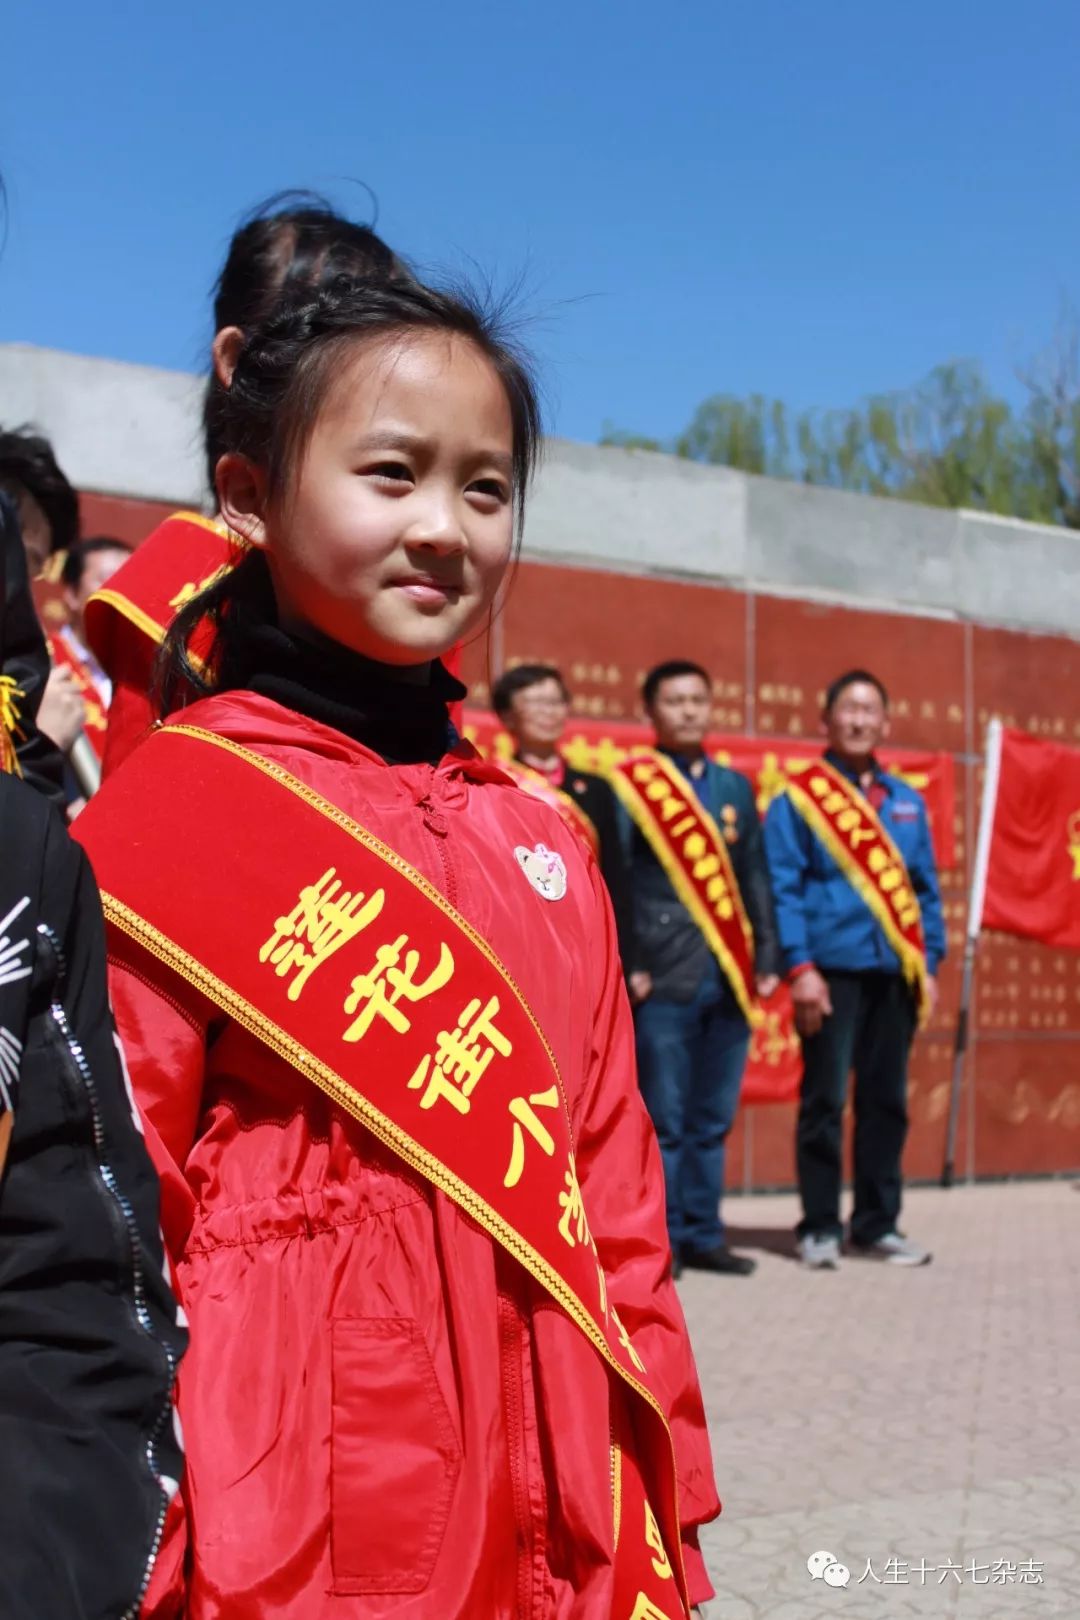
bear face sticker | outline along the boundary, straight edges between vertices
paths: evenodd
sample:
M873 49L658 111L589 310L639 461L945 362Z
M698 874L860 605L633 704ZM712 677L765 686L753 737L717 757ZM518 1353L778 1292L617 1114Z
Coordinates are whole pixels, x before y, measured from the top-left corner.
M568 883L566 868L561 856L541 843L530 849L522 845L515 848L515 856L529 883L542 898L550 902L561 900L566 895Z

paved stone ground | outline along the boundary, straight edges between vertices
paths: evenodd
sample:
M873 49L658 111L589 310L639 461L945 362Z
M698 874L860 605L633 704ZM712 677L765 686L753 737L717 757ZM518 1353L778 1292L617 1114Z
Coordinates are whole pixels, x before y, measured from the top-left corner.
M1080 1617L1080 1192L1068 1181L909 1190L903 1228L935 1251L934 1264L913 1271L850 1258L838 1273L809 1273L794 1262L791 1229L797 1214L794 1197L730 1198L725 1207L732 1244L759 1259L758 1273L748 1280L687 1273L679 1286L699 1362L724 1513L703 1539L718 1598L708 1606L708 1620L1012 1620L1013 1615ZM826 1550L852 1572L846 1590L810 1579L807 1558ZM994 1581L989 1565L1028 1560L1041 1566L1042 1584ZM897 1559L891 1585L864 1578L868 1559L881 1578L891 1557ZM977 1568L958 1583L947 1562Z

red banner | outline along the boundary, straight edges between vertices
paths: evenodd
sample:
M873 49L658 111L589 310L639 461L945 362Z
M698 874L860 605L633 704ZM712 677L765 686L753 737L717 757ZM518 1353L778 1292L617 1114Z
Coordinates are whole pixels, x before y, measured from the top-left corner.
M990 847L982 926L1063 948L1080 949L1080 750L1043 741L1024 732L1006 729L1001 732L1000 756L990 758L989 791L996 773L997 789Z
M763 1020L753 1032L750 1051L741 1094L741 1102L746 1105L788 1102L798 1097L802 1074L801 1044L795 1028L792 1001L786 985L782 985L768 1001L761 1004Z
M922 795L928 811L939 869L948 870L956 865L954 827L955 801L954 763L951 754L886 747L879 755L884 766L904 779ZM715 733L706 741L710 757L747 775L755 785L762 814L783 785L783 773L788 767L814 761L824 753L824 743L807 738L780 744L774 739ZM563 742L563 752L574 768L606 776L634 748L654 745L652 728L640 723L572 719ZM492 712L465 708L463 734L486 756L510 758L513 747L512 739Z

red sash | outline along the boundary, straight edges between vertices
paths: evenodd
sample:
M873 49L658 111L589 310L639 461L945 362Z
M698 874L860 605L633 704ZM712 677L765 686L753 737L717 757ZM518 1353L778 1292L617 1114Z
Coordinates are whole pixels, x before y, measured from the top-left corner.
M168 518L88 602L85 615L88 640L103 667L110 672L115 668L114 647L117 637L129 638L132 626L145 642L146 664L148 671L167 629L179 609L243 556L246 545L222 524L192 512L182 512ZM207 638L193 642L194 655L206 650Z
M54 665L71 670L83 699L85 714L83 729L99 762L103 759L107 729L107 705L90 669L60 633L49 636L50 651Z
M569 1111L556 1059L524 998L485 942L440 893L399 855L281 767L211 732L171 723L149 738L119 773L95 824L96 804L86 814L107 918L308 1078L471 1216L551 1294L632 1393L652 1477L664 1484L655 1506L664 1533L649 1541L652 1508L631 1452L613 1459L613 1488L622 1492L623 1527L616 1558L616 1581L628 1591L627 1620L640 1594L643 1614L686 1614L674 1459L665 1413L649 1382L649 1374L611 1303L577 1176ZM109 833L139 825L154 805L154 840ZM184 849L183 882L161 851Z
M143 656L140 661L149 686L155 656L175 615L193 597L242 560L248 545L221 522L192 512L179 512L164 521L101 590L90 597L85 614L87 638L102 667L111 674L118 668L117 649L122 639L125 646L139 645ZM201 626L190 643L193 661L199 665L209 651L210 626ZM457 644L442 660L451 674L460 675L461 645ZM461 704L451 705L451 720L459 729L463 721Z
M572 796L554 785L541 773L516 760L498 760L499 768L514 779L524 790L552 807L583 841L595 857L599 857L599 834L593 821Z
M641 750L614 766L608 780L667 874L677 894L700 929L726 977L746 1019L753 1026L760 1021L755 982L753 935L723 834L686 779L666 756L654 750Z
M922 1020L928 1012L926 951L919 903L910 877L898 848L866 796L842 773L825 759L787 768L785 788L790 801L872 913L901 962L904 975L915 991Z

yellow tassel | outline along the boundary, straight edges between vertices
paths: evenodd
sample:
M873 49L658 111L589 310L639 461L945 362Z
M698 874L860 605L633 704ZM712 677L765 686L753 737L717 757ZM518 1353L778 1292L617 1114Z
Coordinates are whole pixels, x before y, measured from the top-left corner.
M15 746L15 738L23 740L25 735L18 724L20 718L17 700L25 698L25 692L17 686L14 677L0 674L0 770L22 777Z

